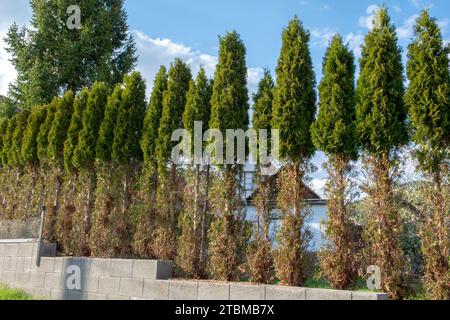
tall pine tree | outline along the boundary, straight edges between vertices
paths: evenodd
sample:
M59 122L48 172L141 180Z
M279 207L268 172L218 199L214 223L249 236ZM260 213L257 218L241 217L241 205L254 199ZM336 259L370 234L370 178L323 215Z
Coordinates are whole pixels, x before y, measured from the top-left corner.
M298 18L294 17L282 33L282 47L276 70L277 78L273 106L273 116L272 127L280 130L280 154L286 163L285 168L279 174L279 194L278 205L282 213L281 227L277 237L279 246L275 254L275 263L277 274L283 283L291 285L302 285L306 281L310 266L309 257L307 251L309 243L309 235L305 225L305 220L310 212L304 203L305 191L303 180L306 175L309 161L315 150L311 137L310 128L315 119L316 107L315 79L309 47L310 34L303 26Z
M398 149L408 141L406 126L406 113L403 101L404 89L401 50L397 43L397 36L395 28L390 19L387 8L383 7L376 12L373 30L366 36L362 51L362 57L359 64L361 70L356 92L357 108L357 130L364 154L364 160L368 167L370 176L369 184L364 190L368 192L372 211L368 222L367 234L371 249L369 255L372 263L381 269L383 290L387 291L393 299L404 298L407 281L407 265L399 240L399 235L401 231L401 219L394 200L395 173L398 163Z
M312 128L313 141L317 148L325 152L329 158L329 162L326 166L330 178L327 183L326 189L328 196L328 219L326 223L326 233L330 243L319 255L319 259L324 276L335 289L346 289L353 285L357 275L357 269L355 261L356 252L355 245L352 241L352 227L349 219L348 204L350 200L346 197L351 189L349 175L351 171L350 161L357 158L355 91L355 70L354 57L348 46L344 45L341 35L335 35L329 45L323 63L323 78L319 86L320 106L318 117Z
M215 187L216 199L212 204L213 209L218 212L218 216L212 223L209 234L209 271L214 278L220 280L228 280L237 279L239 275L238 267L242 262L243 254L243 207L239 177L242 173L242 166L234 164L226 164L220 168L222 175L222 181ZM211 105L212 109L211 113L210 128L220 130L223 136L226 137L226 130L234 130L238 129L247 130L249 125L249 101L247 82L246 49L243 41L238 33L233 31L220 38L219 59L215 73Z
M414 29L415 35L413 42L409 47L408 54L407 76L410 81L405 100L409 111L413 141L417 144L416 156L421 169L428 177L434 186L424 198L432 205L427 205L424 213L425 221L422 233L422 249L425 261L425 285L429 299L450 300L450 262L448 258L450 254L450 233L448 227L450 205L444 183L444 177L449 170L450 118L450 100L449 47L444 45L440 28L435 19L431 18L429 12L425 9L418 18Z
M7 50L12 56L12 62L18 73L17 79L13 84L8 94L10 102L15 106L27 109L38 104L49 103L52 97L59 95L64 90L78 91L82 88L90 86L96 81L102 81L107 83L111 86L122 81L123 76L132 70L136 61L134 39L128 32L123 0L88 0L78 3L81 16L81 29L71 29L68 24L71 14L67 14L67 9L74 4L71 0L51 1L31 0L33 15L29 28L20 28L14 23L10 28L6 38Z

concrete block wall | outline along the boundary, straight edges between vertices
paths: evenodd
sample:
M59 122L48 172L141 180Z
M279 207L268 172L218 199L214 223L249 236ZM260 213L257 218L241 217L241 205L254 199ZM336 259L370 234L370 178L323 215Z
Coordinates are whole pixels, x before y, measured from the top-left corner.
M237 283L220 283L214 282L169 280L172 275L172 262L166 261L79 258L61 257L43 257L39 267L36 266L37 243L0 243L0 283L26 291L36 298L55 300L189 300L338 300L387 300L387 295L383 294L276 286L256 285ZM44 249L47 255L52 251L52 247ZM78 279L73 277L79 275Z

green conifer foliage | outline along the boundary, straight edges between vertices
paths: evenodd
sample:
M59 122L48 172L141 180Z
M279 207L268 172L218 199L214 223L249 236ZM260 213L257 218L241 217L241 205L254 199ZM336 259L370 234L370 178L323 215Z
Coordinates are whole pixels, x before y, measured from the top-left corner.
M59 103L59 98L55 97L49 105L47 106L46 119L39 129L39 133L37 138L38 146L38 157L41 163L47 159L48 137L55 115L57 107Z
M319 259L324 276L335 289L346 289L353 285L357 275L355 244L352 241L352 230L347 207L350 184L349 175L351 170L350 161L356 158L357 150L356 136L355 73L354 57L348 46L344 45L341 35L336 35L329 44L323 63L323 78L319 86L320 106L318 117L312 128L313 141L317 148L324 151L329 158L327 169L330 177L326 187L328 198L328 219L326 225L326 233L330 244L320 252Z
M50 130L48 136L48 142L47 155L49 160L54 163L58 165L63 165L63 159L64 143L67 137L67 132L69 128L73 112L74 94L70 90L63 95L57 106L54 119Z
M78 144L76 146L73 156L73 164L79 169L89 169L94 165L96 156L96 149L99 132L104 116L108 97L108 88L104 83L96 82L93 86L89 94L85 111L82 118L82 128L79 134Z
M281 52L276 70L277 76L277 82L273 105L273 114L272 127L280 130L280 152L282 157L294 162L298 163L312 156L315 150L311 137L310 130L311 126L315 119L316 107L315 79L310 52L308 45L310 38L309 32L305 30L302 24L298 18L294 17L290 22L288 26L283 32L282 40L283 42Z
M277 78L273 104L273 111L272 128L280 130L280 155L286 162L285 168L279 174L279 191L278 206L282 213L281 227L277 237L279 245L275 253L275 265L277 275L283 283L291 285L304 285L311 265L307 251L309 237L303 226L310 212L303 201L306 193L303 182L307 172L309 161L315 150L310 133L311 126L315 119L316 107L315 79L309 47L310 34L303 26L298 18L294 17L283 31L282 38L282 47L276 70Z
M406 293L408 264L405 259L399 240L399 235L402 223L400 219L398 208L395 204L393 188L396 182L397 150L408 141L406 126L406 114L403 99L404 92L401 50L397 43L397 36L395 28L391 21L385 6L376 13L373 30L366 36L362 51L362 57L359 64L361 70L356 92L357 108L356 112L357 120L357 130L364 154L364 160L369 170L369 184L366 189L369 195L373 214L369 215L369 222L366 232L371 248L369 255L372 263L380 268L383 275L382 280L383 290L387 291L393 299L403 298Z
M450 254L450 234L448 228L448 213L450 209L450 202L446 196L445 175L448 174L450 147L450 103L449 46L444 46L440 28L435 19L431 17L428 11L424 10L418 18L414 29L415 37L408 51L408 57L407 74L410 81L405 100L410 115L412 138L417 145L416 155L420 167L432 183L434 189L423 195L428 204L424 213L425 221L422 231L422 249L425 260L425 286L427 290L427 296L431 299L450 300L450 262L448 258Z
M144 121L143 135L141 143L144 159L145 166L152 166L154 170L157 166L156 155L156 141L158 137L158 133L163 110L163 101L164 93L167 88L167 72L165 66L161 66L155 78L151 96Z
M8 127L8 122L10 122L6 119L1 119L0 122L0 168L3 167L2 157L2 153L4 149L5 141L5 137Z
M21 151L22 149L22 143L24 135L27 125L28 119L30 112L28 111L23 111L15 115L17 119L16 126L13 133L12 138L12 142L9 151L9 165L12 167L18 167L23 166L24 162Z
M156 142L156 151L158 163L158 166L160 173L165 174L168 162L171 156L171 152L177 143L171 141L172 133L176 130L183 128L183 119L182 119L186 104L186 96L189 89L189 84L192 77L190 69L181 59L175 59L168 73L168 80L167 89L164 94L163 101L163 110L158 131L158 138Z
M131 160L140 160L142 157L142 152L139 143L141 139L143 122L146 108L145 95L146 85L139 72L134 72L124 78L125 87L122 93L122 101L119 108L117 116L117 120L114 132L114 139L112 152L113 156L113 161L119 164L126 164Z
M9 151L11 147L12 143L12 140L15 129L17 125L17 117L15 114L8 122L7 128L3 137L3 146L1 154L1 158L3 166L6 167L8 166L10 161L9 158Z
M118 110L122 102L122 94L123 90L121 84L118 84L115 88L113 92L109 97L105 109L105 115L100 127L99 135L96 148L96 157L100 162L105 163L112 161L112 148L114 140L114 130L116 123Z
M23 159L25 164L35 165L39 163L38 152L38 143L37 138L39 134L41 125L45 122L47 115L47 106L41 106L34 108L29 117L27 127L25 131L21 150Z
M67 172L71 172L74 168L73 160L74 152L79 140L79 134L83 126L82 120L84 111L85 111L89 95L89 89L85 87L75 99L74 106L74 112L71 121L66 140L64 144L64 160L65 168Z
M216 190L217 194L211 205L219 215L212 223L209 234L209 271L212 277L219 280L230 280L239 278L238 266L242 263L243 251L243 225L242 216L243 204L240 198L240 189L238 179L242 174L242 169L239 165L227 164L221 168L222 174L221 188ZM219 59L216 69L211 102L212 107L210 125L210 129L219 129L225 138L227 129L238 129L247 130L249 125L249 101L247 82L246 49L244 43L238 33L233 31L220 38ZM226 155L226 145L224 151Z

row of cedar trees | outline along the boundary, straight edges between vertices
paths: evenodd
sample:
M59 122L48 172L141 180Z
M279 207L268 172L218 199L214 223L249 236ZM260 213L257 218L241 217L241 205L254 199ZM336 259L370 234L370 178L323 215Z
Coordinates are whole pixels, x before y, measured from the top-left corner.
M304 285L313 263L307 251L309 238L304 226L309 211L303 202L305 191L302 181L306 176L311 158L317 148L329 155L328 170L329 220L326 225L330 244L319 253L321 272L334 288L353 288L360 268L359 252L353 237L347 203L353 161L360 155L372 182L363 189L369 196L371 207L365 232L367 239L366 262L381 267L383 288L394 299L403 298L408 293L409 271L399 238L402 225L394 195L399 149L411 140L415 143L418 164L434 188L422 222L422 249L425 261L424 281L428 296L437 299L450 299L449 239L448 172L450 129L450 86L448 49L444 46L438 24L425 10L417 20L414 39L408 50L408 90L404 88L403 68L395 28L390 21L386 7L377 13L379 24L366 37L360 62L361 72L355 89L355 58L338 34L331 40L323 65L323 78L319 86L320 106L317 114L315 79L308 45L309 34L295 17L283 32L281 53L276 70L276 85L267 70L254 97L254 129L280 128L280 153L286 163L278 177L278 208L282 216L275 249L269 232L271 183L267 178L257 175L258 191L254 200L259 222L250 228L246 221L240 179L242 167L237 165L211 166L207 164L181 167L171 163L172 132L181 127L193 131L194 121L201 121L211 128L225 129L247 129L249 125L246 49L238 34L233 31L220 39L219 59L214 80L209 80L202 68L194 82L188 65L176 59L168 72L163 66L156 76L149 105L145 101L145 84L139 73L133 73L111 91L103 82L75 94L69 91L48 105L21 112L1 124L1 219L26 218L44 202L49 206L45 230L47 240L57 242L62 254L173 259L179 272L187 277L237 281L246 270L255 282L270 283L277 277L283 284Z

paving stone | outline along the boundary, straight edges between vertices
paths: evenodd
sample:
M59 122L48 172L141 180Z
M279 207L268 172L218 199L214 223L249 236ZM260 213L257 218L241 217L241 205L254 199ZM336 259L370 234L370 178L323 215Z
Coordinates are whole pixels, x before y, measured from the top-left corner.
M132 274L133 266L133 260L127 260L113 259L111 262L110 272L110 276L115 277L124 277L131 278Z
M143 297L150 300L168 300L169 298L169 281L161 280L151 280L145 279L144 284Z

